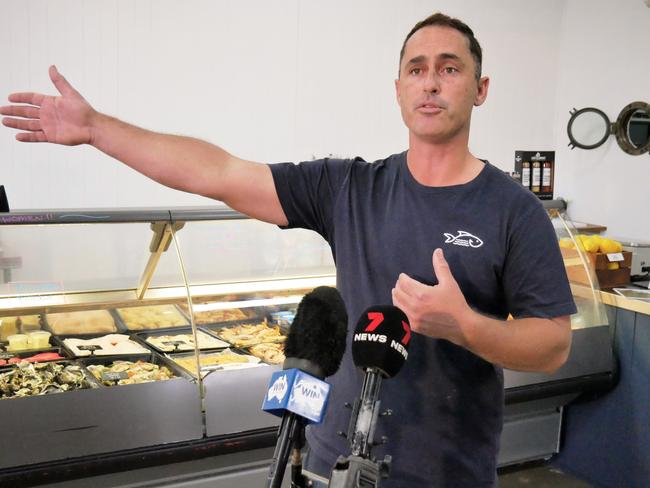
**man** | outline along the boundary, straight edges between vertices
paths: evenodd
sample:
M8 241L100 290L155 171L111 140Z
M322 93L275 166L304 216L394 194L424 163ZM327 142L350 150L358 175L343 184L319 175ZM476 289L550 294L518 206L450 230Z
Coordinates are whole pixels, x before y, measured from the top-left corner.
M61 97L52 97L31 93L12 94L9 101L19 104L0 108L4 125L24 131L16 135L18 141L90 144L166 186L215 198L254 218L286 227L305 227L319 232L330 242L337 267L337 285L345 300L352 325L367 306L391 302L406 311L414 330L408 362L397 377L383 384L382 403L396 415L380 419L378 436L387 435L388 443L375 451L379 458L385 453L393 455L393 470L384 487L459 486L476 488L494 486L499 436L502 424L503 382L501 367L527 371L554 371L565 362L570 346L570 315L575 310L553 229L538 199L489 163L475 158L468 150L471 111L488 97L489 78L481 76L481 49L470 28L458 20L437 13L417 24L407 37L402 48L396 94L409 135L408 151L371 164L358 160L323 160L306 163L266 165L239 159L219 148L199 140L148 132L95 111L52 66L49 74ZM339 406L358 395L361 378L348 353L333 380L333 397L324 425L309 431L310 469L326 477L338 454L348 453L347 442L335 434L346 430L350 414ZM504 321L510 312L515 320Z

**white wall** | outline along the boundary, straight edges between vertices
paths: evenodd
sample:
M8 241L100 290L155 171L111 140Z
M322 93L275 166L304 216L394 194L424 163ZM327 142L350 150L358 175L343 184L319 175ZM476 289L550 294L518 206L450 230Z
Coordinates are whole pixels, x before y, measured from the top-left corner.
M0 15L5 26L0 31L0 57L4 71L0 79L0 95L26 90L54 93L47 76L47 65L54 63L96 108L151 129L197 136L219 144L240 156L266 161L299 160L332 153L376 159L405 149L407 139L393 95L400 44L413 23L439 8L472 24L485 50L485 72L492 75L492 91L486 105L476 112L472 140L473 151L510 170L515 147L549 148L553 143L554 109L548 102L554 98L560 22L565 3L559 0L515 1L415 1L337 0L325 2L288 0L270 2L262 0L215 1L89 0L1 0ZM207 200L163 188L91 149L17 144L12 130L0 130L0 181L7 186L12 208L38 208L205 204ZM536 72L550 73L551 79L530 75ZM536 114L524 121L523 109Z
M641 0L527 0L408 1L368 0L318 2L301 0L197 0L180 2L173 0L1 0L0 58L3 68L0 78L0 96L23 90L54 92L47 77L47 65L54 63L97 109L152 129L196 136L212 141L241 156L264 161L300 160L331 153L345 156L360 155L370 160L405 149L407 137L394 99L393 86L399 49L405 34L416 21L438 9L466 20L474 29L485 50L484 72L493 78L487 103L475 111L471 142L474 153L510 170L515 149L557 149L557 192L569 199L573 218L608 225L614 233L650 239L640 208L650 170L649 158L627 156L611 141L599 151L567 150L565 131L569 108L594 104L615 117L622 106L633 100L648 100L649 57L642 50L650 42L650 11ZM13 130L0 129L0 182L6 185L13 208L94 207L205 204L210 201L162 187L92 149L20 144L13 140ZM631 210L622 210L623 201L634 203ZM636 63L631 63L630 51L637 54Z
M650 9L640 0L572 0L567 2L563 22L560 59L557 70L559 74L556 109L555 138L556 156L559 162L557 191L569 200L570 213L573 219L607 225L609 234L617 237L650 241L650 219L647 214L650 191L650 155L632 156L622 152L613 136L600 148L593 150L569 149L566 128L571 108L595 107L604 111L614 123L622 108L632 101L644 101L650 104Z

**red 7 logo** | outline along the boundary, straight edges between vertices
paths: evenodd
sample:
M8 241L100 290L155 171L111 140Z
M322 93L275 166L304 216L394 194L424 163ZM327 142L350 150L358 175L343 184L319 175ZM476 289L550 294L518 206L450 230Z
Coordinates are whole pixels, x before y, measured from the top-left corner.
M384 317L383 313L379 312L368 312L368 317L371 322L365 329L366 332L372 332L384 321Z

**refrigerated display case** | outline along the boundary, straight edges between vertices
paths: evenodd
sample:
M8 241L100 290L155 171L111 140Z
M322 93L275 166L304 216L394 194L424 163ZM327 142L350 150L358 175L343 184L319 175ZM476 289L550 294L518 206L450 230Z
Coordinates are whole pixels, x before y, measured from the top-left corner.
M549 458L560 451L564 407L581 396L600 394L613 388L616 377L616 364L613 352L608 316L600 294L598 280L586 254L579 246L575 246L575 252L564 258L565 267L573 272L568 273L570 285L578 312L571 316L572 342L569 356L565 364L553 374L523 372L504 370L505 397L504 426L499 457L500 466L533 460ZM566 212L566 203L562 199L543 202L555 229L558 240L569 239L575 242L578 232Z
M255 221L225 207L204 208L103 210L70 210L0 214L0 255L13 265L0 284L0 345L6 349L9 335L27 335L37 329L51 333L49 351L65 356L61 361L82 371L92 384L84 389L11 398L5 393L0 400L0 422L4 435L0 437L0 484L63 479L164 464L208 456L238 456L242 464L240 487L247 486L246 458L262 465L275 441L278 419L259 410L271 374L281 366L281 340L303 295L318 285L335 286L335 270L328 244L314 233L301 230L283 231L274 226ZM500 465L547 456L557 451L563 405L585 392L604 387L611 380L613 364L607 323L595 282L589 286L571 284L580 310L573 319L574 339L568 364L553 375L505 371L506 413ZM120 360L151 363L144 369L165 368L170 378L144 382L128 384L142 373L129 372ZM548 208L559 234L572 231L570 221L560 209ZM104 338L109 334L124 336L142 350L111 354L120 341ZM44 351L4 351L6 360ZM13 364L0 367L0 375L18 368ZM238 476L236 467L229 466L228 480ZM250 348L257 342L267 345L262 352ZM93 316L76 320L81 312L92 312Z
M319 237L306 231L283 232L225 208L206 209L76 210L37 212L14 212L0 215L0 244L2 255L18 263L0 286L0 344L5 364L0 366L0 450L0 482L18 486L30 477L37 482L39 475L51 480L89 471L124 469L127 458L153 464L274 444L278 419L259 410L271 374L282 360L281 342L301 297L316 286L335 284L331 251ZM233 327L244 328L250 337L246 343L225 336ZM37 331L48 338L45 344L36 344ZM82 376L65 382L60 379L74 372ZM253 347L257 342L274 345L267 348ZM19 362L20 358L35 358L33 363Z

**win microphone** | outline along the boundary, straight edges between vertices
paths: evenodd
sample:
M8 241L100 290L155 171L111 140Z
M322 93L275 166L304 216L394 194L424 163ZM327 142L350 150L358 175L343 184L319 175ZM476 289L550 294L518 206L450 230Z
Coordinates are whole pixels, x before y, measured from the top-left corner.
M408 347L411 336L411 331L407 316L399 308L389 305L369 307L361 316L356 326L352 344L352 354L355 365L365 371L364 379L360 397L355 401L347 435L351 449L351 456L339 459L331 474L330 487L349 486L350 480L362 479L367 482L365 486L379 486L379 478L388 476L390 465L390 456L386 456L385 461L377 463L371 456L371 448L376 445L374 438L380 404L378 397L382 379L392 377L398 373L408 357Z
M338 291L334 288L322 286L315 289L302 298L285 343L285 359L282 370L273 374L262 408L267 411L282 418L275 450L267 478L267 487L280 488L292 444L301 442L305 423L322 423L329 393L329 386L323 379L335 373L339 368L345 348L347 332L347 315L344 303ZM300 460L295 462L300 470Z

